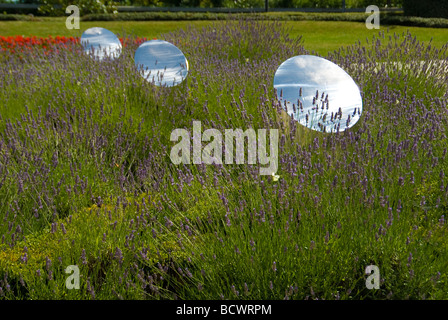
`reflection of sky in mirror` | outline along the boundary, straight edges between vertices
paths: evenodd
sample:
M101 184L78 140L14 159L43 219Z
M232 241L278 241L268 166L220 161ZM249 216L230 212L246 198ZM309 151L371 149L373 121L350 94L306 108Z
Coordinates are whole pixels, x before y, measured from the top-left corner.
M288 113L301 124L313 130L331 132L342 131L353 126L360 118L362 111L362 101L358 86L346 72L335 64L325 59L315 56L303 55L291 58L282 63L275 73L274 80L274 87L277 91L277 96Z
M90 28L85 31L84 32L81 37L81 43L83 46L85 54L90 54L102 61L106 56L112 58L116 58L120 56L122 47L120 41L116 35L110 31L104 28L94 27L95 28Z
M168 87L177 85L185 79L188 73L188 62L181 50L172 44L162 40L152 40L144 43L138 48L135 54L135 63L144 78L148 81L158 86L168 86Z

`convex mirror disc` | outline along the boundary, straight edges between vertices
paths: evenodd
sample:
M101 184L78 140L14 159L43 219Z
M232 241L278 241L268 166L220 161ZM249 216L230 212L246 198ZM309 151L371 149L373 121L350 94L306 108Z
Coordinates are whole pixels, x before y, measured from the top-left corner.
M171 43L161 40L152 40L142 43L134 54L135 65L145 79L157 86L165 86L169 87L178 85L185 79L188 73L188 62L181 50Z
M120 41L116 35L112 32L106 29L98 27L88 28L90 29L85 30L81 37L81 43L83 46L85 53L90 55L95 58L102 60L107 57L114 59L119 57L121 53L122 46Z
M362 98L358 87L354 81L342 68L330 61L320 57L309 55L299 55L284 61L277 70L274 76L274 88L276 89L277 97L288 114L302 125L313 130L324 132L339 132L351 127L358 121L362 113Z

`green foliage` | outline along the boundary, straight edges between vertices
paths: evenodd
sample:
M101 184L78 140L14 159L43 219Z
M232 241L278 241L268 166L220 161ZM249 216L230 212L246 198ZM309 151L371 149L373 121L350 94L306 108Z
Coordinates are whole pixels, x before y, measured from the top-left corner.
M0 21L32 21L36 19L28 15L14 14L4 14L0 13Z
M346 0L346 7L349 8L365 8L370 5L375 5L381 8L386 6L389 7L400 7L404 4L403 3L404 0Z
M104 0L81 0L76 2L76 5L79 7L81 15L93 13L112 13L117 9L112 1ZM43 0L38 10L40 14L51 16L60 16L65 15L65 8L68 6L73 4L73 2L69 0Z
M392 15L381 18L381 24L388 25L392 25L413 26L417 27L438 28L448 28L448 19L442 18L425 18L409 16L395 16Z
M236 8L245 9L264 8L265 4L265 0L143 0L114 2L109 0L82 0L75 3L80 7L82 15L93 13L103 13L107 12L112 13L116 9L115 5L154 7L160 7L213 8ZM331 9L342 8L342 0L269 0L269 8L310 8ZM38 11L39 14L53 16L61 16L65 14L65 7L73 3L67 0L43 0L39 1L41 5ZM401 7L404 0L345 0L345 8L364 8L370 5L376 5L380 7Z
M187 20L237 20L246 17L253 19L284 21L341 21L364 22L369 14L361 13L312 13L290 12L279 13L275 12L261 13L229 14L225 13L177 12L137 12L135 13L101 14L90 14L82 17L82 21L158 21L162 20L166 21ZM381 25L395 25L414 26L436 28L448 28L448 19L438 18L424 18L403 16L401 12L395 13L381 13ZM2 19L0 14L0 20Z
M246 9L255 8L260 8L264 7L265 0L224 0L223 3L224 7L233 8L242 8Z
M423 17L442 18L448 18L448 2L444 0L428 0L424 1L416 0L404 0L403 7L404 11L406 15L411 16Z
M127 1L130 3L120 4L121 5L126 5L141 6L145 6L149 7L156 6L162 6L163 4L163 2L162 1L154 0L136 0L134 1Z
M246 8L255 8L264 7L264 0L166 0L162 1L150 0L136 0L127 2L126 5L143 6L165 6L208 7ZM269 6L273 8L342 8L342 0L269 0ZM403 0L345 0L346 8L361 8L366 7L369 5L376 5L383 7L386 5L396 7L400 7Z

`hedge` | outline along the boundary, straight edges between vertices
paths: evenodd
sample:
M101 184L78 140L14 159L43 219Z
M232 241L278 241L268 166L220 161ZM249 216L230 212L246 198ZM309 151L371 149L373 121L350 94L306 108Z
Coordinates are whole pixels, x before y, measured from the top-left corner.
M405 15L410 16L422 17L439 18L448 18L448 0L404 0L403 7Z
M6 14L0 13L0 21L29 21L38 20L38 19L31 15L19 14Z
M243 17L255 19L273 20L294 21L341 21L364 22L369 14L362 13L315 13L293 12L279 12L257 13L204 13L182 12L142 12L140 13L97 14L86 15L82 17L82 21L141 21L154 20L158 21L181 20L218 20L239 19ZM381 13L380 18L381 25L399 25L438 28L448 28L448 19L438 18L424 18L403 16L403 12L392 12L388 13Z
M82 17L82 21L133 21L162 20L221 20L247 18L267 20L298 21L310 20L345 21L356 21L360 22L365 21L368 14L362 13L324 13L290 12L247 13L222 13L200 12L136 12L134 13L102 14L90 14ZM401 14L399 13L385 13L381 16L398 16Z
M224 20L245 18L271 20L294 21L341 21L364 22L369 14L361 13L315 13L293 12L244 13L236 13L230 14L226 13L190 12L143 12L139 13L98 14L86 15L82 17L82 21L149 21L153 20L158 21L191 20ZM380 20L381 25L399 25L438 28L448 28L448 19L440 18L425 18L404 16L399 12L391 12L389 13L381 13ZM42 20L42 18L23 15L0 14L0 21L31 21Z

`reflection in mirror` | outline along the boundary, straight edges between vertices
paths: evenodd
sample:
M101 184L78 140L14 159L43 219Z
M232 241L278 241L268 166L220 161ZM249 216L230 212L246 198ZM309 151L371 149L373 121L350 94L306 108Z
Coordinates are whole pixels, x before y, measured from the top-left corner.
M107 57L114 59L119 57L121 53L122 46L120 41L116 35L110 31L106 29L98 27L88 28L90 29L85 30L81 37L81 43L83 46L85 53L90 55L95 58L102 60Z
M170 87L180 84L187 76L189 67L188 62L181 50L171 43L161 40L150 40L140 45L138 49L136 50L134 59L136 66L146 80L158 86L165 86Z
M274 86L278 98L287 112L291 116L302 125L314 130L324 132L339 132L351 127L359 120L362 112L362 98L358 87L351 77L341 68L332 62L320 57L309 55L300 55L291 58L282 63L274 75Z

